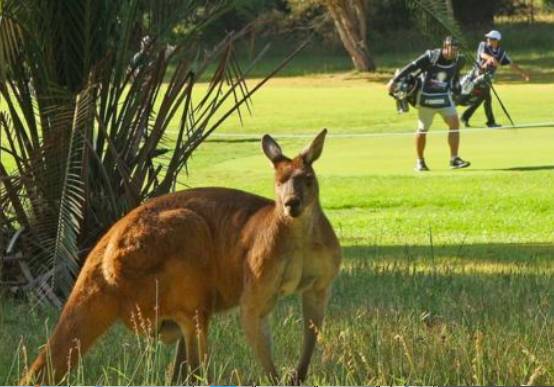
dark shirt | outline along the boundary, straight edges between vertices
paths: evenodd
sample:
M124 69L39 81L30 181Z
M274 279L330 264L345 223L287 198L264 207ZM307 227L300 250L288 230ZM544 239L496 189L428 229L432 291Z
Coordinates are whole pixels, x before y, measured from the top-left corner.
M511 59L507 54L504 48L500 46L494 48L488 45L484 41L479 44L477 51L477 62L481 67L485 63L485 59L482 58L481 55L483 53L487 54L493 57L497 60L500 65L507 65L513 63ZM496 69L491 68L488 70L494 73Z
M395 82L409 74L420 73L420 78L422 82L421 95L419 99L422 105L433 106L431 100L440 101L444 101L436 106L439 107L451 106L453 104L451 98L452 88L459 83L459 75L461 67L463 67L463 59L459 57L449 60L443 57L441 48L440 49L429 50L401 70L393 79ZM424 102L424 98L430 101L428 104Z

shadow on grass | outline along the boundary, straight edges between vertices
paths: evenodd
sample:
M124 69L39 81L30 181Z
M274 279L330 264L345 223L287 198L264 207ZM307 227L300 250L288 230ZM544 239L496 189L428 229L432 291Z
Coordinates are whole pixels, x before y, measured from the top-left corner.
M532 327L534 318L545 314L551 316L554 311L554 305L545 301L554 298L554 289L551 285L554 274L554 245L546 243L533 243L513 244L494 243L490 244L473 244L458 246L436 246L432 249L428 246L344 246L344 259L341 271L334 285L330 308L337 318L347 319L356 314L362 313L385 316L385 320L410 316L427 324L430 318L468 327L477 327L492 324L514 333L527 323Z
M481 169L472 169L472 171L504 171L508 172L512 171L517 172L526 172L541 171L554 170L554 165L539 165L537 166L529 166L513 167L503 168Z
M533 171L550 170L554 170L554 165L543 165L539 166L535 166L517 167L513 167L501 169L498 170L511 171Z
M260 142L261 139L253 136L252 137L242 138L216 138L218 137L213 138L213 137L206 140L207 142L216 143L247 143Z
M443 262L447 261L462 265L474 264L478 265L487 264L497 264L526 265L548 263L554 269L554 244L545 242L546 243L495 243L444 245L393 245L389 246L371 245L350 245L343 247L343 255L348 260L359 261L368 260L387 262L411 263L417 260L426 260L438 262Z

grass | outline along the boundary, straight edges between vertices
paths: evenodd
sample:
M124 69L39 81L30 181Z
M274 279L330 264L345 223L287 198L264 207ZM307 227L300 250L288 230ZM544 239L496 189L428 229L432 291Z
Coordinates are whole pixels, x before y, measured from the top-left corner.
M325 328L311 366L308 383L316 385L421 385L554 384L554 289L552 285L554 267L553 128L462 133L461 155L474 163L468 170L449 171L445 133L429 135L427 159L433 172L420 175L412 171L414 161L412 136L349 138L328 138L322 158L316 165L321 187L321 201L338 233L344 250L344 261L331 298ZM261 154L258 134L314 134L325 126L331 134L400 132L411 131L415 125L415 110L397 116L392 99L385 94L384 85L353 74L340 74L275 79L254 98L254 113L241 128L237 119L228 120L219 132L251 134L249 138L232 141L216 138L204 144L190 163L190 175L182 177L182 186L215 185L240 188L272 197L272 173L268 162ZM82 359L82 366L71 375L70 384L120 384L153 385L170 383L169 372L173 349L135 335L117 326ZM13 384L44 342L59 313L31 307L27 302L0 301L0 383ZM232 384L267 383L243 338L236 311L214 319L210 332L210 364L204 377L190 384ZM497 88L516 123L553 121L551 84L542 79L531 84L511 81L509 72L502 70ZM275 358L282 375L290 373L300 353L301 316L297 300L290 297L279 304L272 316ZM282 139L285 153L293 154L301 149L309 139ZM485 122L482 110L473 119L475 126ZM498 106L494 106L500 122L507 123ZM445 129L437 117L433 130ZM148 330L147 323L138 330Z

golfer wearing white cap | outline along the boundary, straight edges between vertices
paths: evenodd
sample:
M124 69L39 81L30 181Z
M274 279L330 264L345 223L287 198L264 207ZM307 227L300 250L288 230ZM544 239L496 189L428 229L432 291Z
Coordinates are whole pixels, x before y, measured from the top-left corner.
M523 77L526 82L530 80L530 76L511 60L500 43L502 36L498 30L492 30L485 35L486 41L481 42L477 50L477 64L473 71L476 73L486 71L493 75L499 65L510 65L512 69L519 73ZM487 87L479 98L462 114L461 118L466 127L469 127L469 120L477 108L484 102L484 106L487 119L487 127L496 127L501 126L496 123L492 109L492 100L490 92L490 87Z

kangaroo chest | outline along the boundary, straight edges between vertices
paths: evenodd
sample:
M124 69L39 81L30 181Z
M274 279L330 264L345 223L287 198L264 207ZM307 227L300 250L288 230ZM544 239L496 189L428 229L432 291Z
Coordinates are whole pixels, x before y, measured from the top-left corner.
M313 242L309 244L289 251L282 257L285 265L280 287L280 294L287 295L304 290L312 286L317 279L319 274L317 270L317 266L316 261L321 258L321 252L317 245Z

